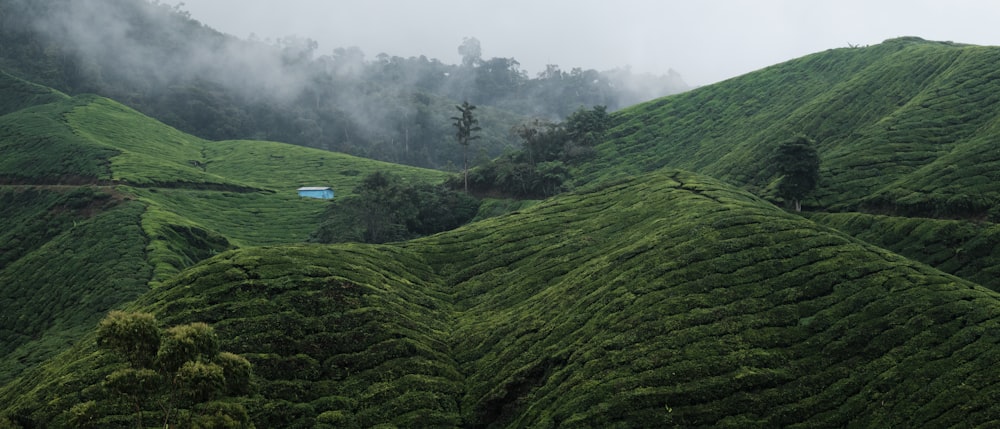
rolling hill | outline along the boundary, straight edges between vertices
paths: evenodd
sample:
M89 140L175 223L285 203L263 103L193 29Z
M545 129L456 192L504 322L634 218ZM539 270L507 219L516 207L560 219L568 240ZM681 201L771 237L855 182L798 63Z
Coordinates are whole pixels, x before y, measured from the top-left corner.
M3 74L4 100L22 100L21 108L0 117L0 198L4 203L4 240L0 248L0 300L5 308L31 309L22 313L5 311L0 324L4 344L0 367L0 382L42 360L90 330L102 314L210 255L237 247L303 242L316 227L327 203L298 197L296 187L312 185L331 186L342 194L349 194L365 175L375 171L392 171L410 181L441 181L446 173L379 162L335 153L270 142L242 141L209 142L180 132L111 100L94 96L67 97Z
M834 49L803 57L691 92L632 107L620 114L611 138L599 147L599 157L579 170L580 183L624 173L634 174L667 166L701 172L763 193L775 178L768 161L775 145L800 132L816 141L822 160L822 183L814 199L805 202L817 209L848 211L861 209L909 216L983 218L1000 202L1000 179L997 166L1000 154L995 136L1000 119L1000 74L994 66L1000 58L1000 48L925 41L911 37L890 40L871 47Z
M613 116L616 122L607 140L598 146L596 158L574 170L577 183L584 186L598 180L651 171L667 166L699 172L732 183L779 204L772 191L777 177L771 160L775 147L799 133L815 140L821 160L819 188L803 202L807 210L880 215L880 227L869 231L856 222L845 231L952 273L1000 290L1000 279L990 274L1000 270L998 243L991 231L1000 219L1000 142L996 137L1000 120L1000 76L994 66L1000 59L1000 48L928 41L907 36L869 47L833 49L785 62L711 86L632 107ZM901 241L882 234L887 230L906 231L922 235ZM845 225L826 216L813 218L837 227ZM945 229L935 219L960 221ZM983 230L986 235L974 237L970 230ZM938 250L922 249L932 243ZM914 227L928 218L926 226Z
M577 190L517 211L416 240L379 245L303 243L324 203L300 199L289 191L317 182L348 190L367 172L388 168L412 181L438 181L444 174L268 142L238 141L209 142L179 132L113 101L95 96L67 97L6 76L3 86L21 97L0 120L0 212L5 218L0 263L3 307L32 309L0 318L6 348L0 362L0 427L116 427L161 426L166 418L156 400L134 406L114 394L110 377L126 365L96 346L95 322L110 308L151 313L163 327L203 322L215 328L222 350L239 354L252 363L253 392L212 400L219 427L239 427L243 415L257 427L982 427L998 425L1000 382L992 368L1000 358L1000 285L997 280L996 178L994 63L1000 49L902 38L865 48L836 49L800 58L721 83L616 112L615 125L592 159L574 169ZM802 217L776 207L768 158L776 145L797 133L816 139L822 160L822 184Z
M700 175L666 170L615 183L598 190L558 197L521 212L483 221L458 230L395 245L271 246L229 251L196 265L139 298L128 309L152 312L166 325L203 321L218 329L224 349L242 354L254 364L259 390L250 397L234 399L259 427L410 426L477 427L567 426L580 427L934 427L996 424L998 380L989 369L1000 356L1000 295L786 212L751 195ZM116 365L96 352L91 338L38 370L6 387L2 398L18 421L65 424L74 405L93 400L104 413L95 423L102 428L129 420L100 382Z

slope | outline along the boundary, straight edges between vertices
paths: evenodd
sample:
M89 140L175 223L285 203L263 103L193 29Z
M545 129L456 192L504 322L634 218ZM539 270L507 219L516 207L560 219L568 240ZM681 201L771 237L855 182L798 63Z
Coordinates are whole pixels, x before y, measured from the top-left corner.
M990 421L989 392L996 391L998 378L982 372L996 356L997 294L787 214L744 193L697 175L664 172L541 204L526 216L483 222L463 233L426 238L429 263L444 270L461 314L453 335L455 357L468 379L463 402L464 421L472 426L698 427L938 427Z
M411 181L437 181L447 176L443 172L400 166L323 151L269 142L241 141L210 142L180 132L111 100L94 96L79 96L70 99L26 109L0 117L0 151L4 156L0 162L0 174L10 184L97 184L117 187L148 206L143 223L146 234L153 239L150 248L156 269L156 279L161 280L198 260L180 254L190 247L211 252L236 246L284 243L303 241L314 228L325 203L300 198L294 193L297 186L332 186L341 194L349 193L367 173L379 170L391 170ZM195 237L194 241L170 242L177 234Z
M812 221L836 228L851 235L923 263L936 267L941 270L970 280L994 290L1000 290L1000 225L993 223L957 220L945 220L899 217L858 213L813 213L808 216Z
M13 84L0 88L11 106L28 106L0 116L0 224L4 233L0 233L0 301L6 310L0 320L0 382L54 354L90 329L105 311L130 301L148 288L205 258L235 247L304 241L316 227L327 202L298 198L295 189L307 185L327 185L346 195L367 173L389 169L411 181L438 181L445 173L372 161L329 152L269 142L244 141L210 142L184 134L111 100L93 96L58 96L33 98L45 88L12 79Z
M779 203L773 189L778 178L771 158L777 145L801 134L813 139L821 158L820 185L804 202L807 210L889 215L900 222L891 228L856 229L863 223L854 223L848 232L878 244L993 288L1000 288L1000 284L982 273L998 271L1000 264L989 252L968 252L963 243L978 241L964 233L968 228L942 228L931 218L997 222L1000 218L1000 154L995 136L1000 119L1000 76L993 65L1000 59L1000 48L932 42L910 37L889 40L871 47L833 49L796 59L704 88L633 107L612 115L615 123L607 141L598 146L596 158L576 169L577 184L670 167L690 169L719 178ZM918 231L934 230L937 237L898 241L878 235L892 229L909 229L925 221ZM943 256L921 257L928 240L960 259L947 262ZM988 232L996 224L987 223L975 228Z
M67 98L67 96L53 89L22 80L0 70L0 93L5 95L0 101L0 116L35 105L48 103Z
M1000 295L785 212L749 194L703 176L665 170L552 199L518 213L487 220L446 233L395 245L280 246L235 250L207 260L142 296L130 309L152 311L167 324L207 321L221 332L225 349L237 351L255 362L259 391L241 400L259 427L401 426L472 427L574 426L579 427L930 427L996 424L998 379L989 369L999 357ZM10 420L21 425L66 423L74 404L93 400L105 414L117 410L99 383L114 366L94 350L92 337L45 366L4 387L0 399ZM109 427L124 420L107 414L96 416Z
M867 209L904 215L982 217L1000 201L1000 180L995 137L1000 117L1000 75L994 66L1000 58L1000 48L930 42L915 38L899 38L872 47L835 49L813 54L697 90L632 107L615 115L617 125L611 132L612 139L599 146L597 159L579 170L580 183L621 174L634 174L667 166L695 170L765 194L776 176L768 161L776 145L799 133L814 139L822 159L822 181L814 199L805 201L808 205L835 210Z
M151 272L145 249L148 242L139 224L143 206L136 202L122 202L119 197L90 187L55 189L34 188L22 189L6 189L0 186L0 217L3 227L0 242L0 306L3 310L0 317L0 383L7 381L22 371L61 351L89 332L100 315L123 302L131 301L146 291Z

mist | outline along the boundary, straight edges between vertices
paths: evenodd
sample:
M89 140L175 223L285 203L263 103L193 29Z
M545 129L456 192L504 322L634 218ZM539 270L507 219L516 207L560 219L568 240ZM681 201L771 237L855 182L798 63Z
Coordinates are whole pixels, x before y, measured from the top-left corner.
M630 0L613 1L567 0L482 2L453 0L378 0L352 1L284 0L280 4L267 0L185 0L185 7L196 18L222 31L244 37L252 33L264 38L296 34L318 40L321 53L339 46L357 46L373 55L384 52L405 57L423 55L454 64L461 60L455 49L464 37L474 36L482 40L484 57L515 57L530 76L545 70L547 64L601 70L630 67L634 72L665 76L673 68L694 86L707 85L808 54L849 45L872 45L901 36L917 36L925 39L1000 46L1000 34L994 30L996 17L1000 16L1000 3L977 0L936 1L932 0L818 0L806 2L791 0L710 0L688 1Z
M493 51L491 42L471 35L448 43L459 60L451 63L424 55L400 56L384 52L372 54L352 44L323 50L317 40L298 35L262 38L254 35L242 39L216 30L200 22L181 4L175 6L142 0L2 0L0 8L5 18L1 33L27 42L4 47L5 66L70 94L95 93L118 100L179 129L212 140L249 139L281 141L399 163L438 168L458 165L458 153L451 147L453 130L450 121L456 104L466 100L479 105L483 135L478 144L481 159L493 157L520 144L509 130L533 117L559 121L576 110L601 105L613 110L690 88L672 68L663 74L638 73L627 67L599 70L550 63L539 72L525 70L516 57L483 55ZM461 52L459 46L475 42L476 50ZM32 69L23 64L49 63Z
M74 0L49 3L58 5L37 16L31 24L38 32L49 36L52 41L72 43L69 51L83 63L134 74L142 74L156 85L165 86L195 79L206 79L230 89L260 93L286 100L296 96L303 90L306 78L301 68L294 67L298 62L311 60L316 43L293 37L280 39L271 44L242 40L227 36L189 19L191 15L177 6L155 3L143 3L127 0Z

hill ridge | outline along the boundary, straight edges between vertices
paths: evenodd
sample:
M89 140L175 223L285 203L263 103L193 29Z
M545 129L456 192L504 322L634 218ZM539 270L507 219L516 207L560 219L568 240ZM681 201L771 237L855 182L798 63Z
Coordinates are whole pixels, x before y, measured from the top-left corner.
M995 404L968 391L1000 391L1000 381L982 372L999 354L1000 295L771 206L756 197L701 175L671 171L628 179L605 188L556 197L519 213L486 220L457 230L394 245L301 245L237 249L200 263L138 299L131 309L155 312L167 325L204 320L218 329L225 349L245 354L260 372L260 394L269 403L299 404L296 413L257 407L253 400L242 402L258 425L305 425L336 420L339 424L458 427L560 425L659 427L666 425L732 427L948 426L962 423L991 424ZM68 409L76 400L103 400L100 391L85 387L81 396L66 396L54 409ZM101 380L101 364L71 377L86 386ZM16 401L26 407L34 397L52 397L57 391L43 389ZM70 377L53 366L51 377ZM92 359L84 347L75 359Z

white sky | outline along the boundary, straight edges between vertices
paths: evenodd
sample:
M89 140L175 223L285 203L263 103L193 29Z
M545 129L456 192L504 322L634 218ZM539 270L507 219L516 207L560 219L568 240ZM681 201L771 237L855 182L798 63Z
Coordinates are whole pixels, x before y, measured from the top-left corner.
M917 36L923 39L1000 46L1000 1L988 0L689 0L683 1L627 0L184 0L181 8L190 12L193 18L220 31L244 38L252 33L265 40L294 35L319 41L319 54L329 54L336 47L358 46L370 61L379 53L405 57L424 55L452 64L461 63L457 48L464 37L475 37L481 41L483 58L514 57L532 77L548 64L558 64L564 71L576 67L604 70L631 65L634 71L662 74L672 67L691 85L709 84L801 56L832 48L873 44L898 36Z

